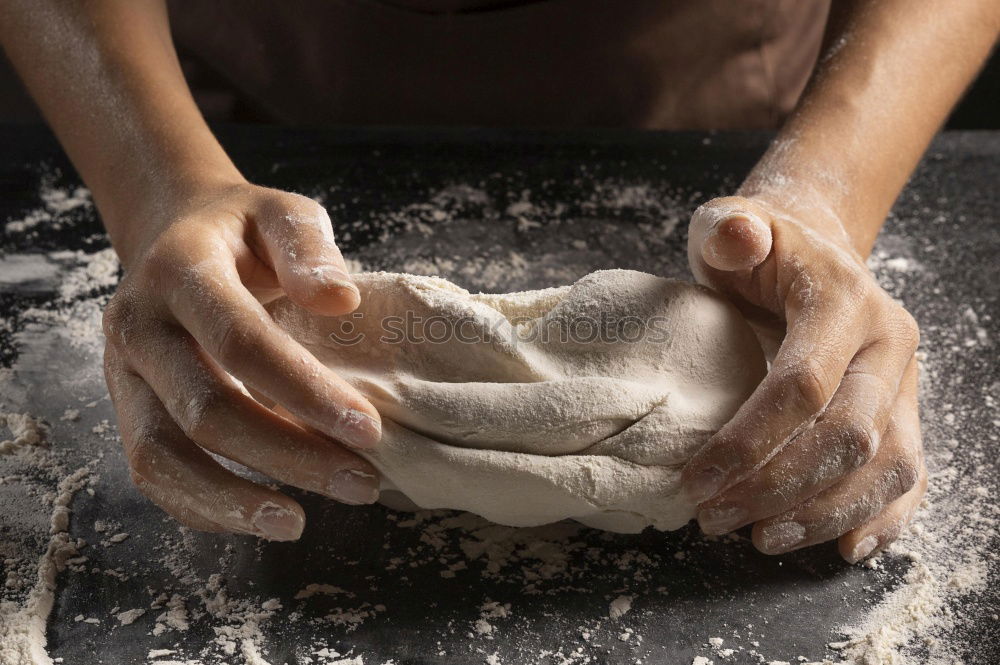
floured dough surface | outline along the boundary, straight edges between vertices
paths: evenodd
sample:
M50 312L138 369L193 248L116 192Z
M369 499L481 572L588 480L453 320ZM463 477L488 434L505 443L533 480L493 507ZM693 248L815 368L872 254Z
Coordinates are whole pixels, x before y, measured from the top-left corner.
M321 317L282 299L269 306L277 321L322 361L355 386L380 410L385 434L378 448L364 453L383 474L383 497L403 496L418 507L464 509L501 524L529 526L571 518L593 527L622 532L679 528L693 516L693 508L678 495L680 468L735 412L765 374L765 360L754 335L736 309L705 287L633 271L611 270L592 273L570 286L502 295L472 294L443 279L391 273L366 273L353 276L363 296L360 308L349 316Z

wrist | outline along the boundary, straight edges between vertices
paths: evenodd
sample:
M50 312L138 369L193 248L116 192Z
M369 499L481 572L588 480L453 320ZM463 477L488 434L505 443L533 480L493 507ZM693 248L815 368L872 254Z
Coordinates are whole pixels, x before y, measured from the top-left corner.
M776 166L762 161L747 178L738 190L737 194L758 201L765 207L821 235L828 240L849 249L863 257L868 255L883 220L871 214L872 207L863 194L865 188L845 183L845 179L834 176L832 170L823 170L816 167Z
M737 190L737 195L750 199L760 204L775 215L791 219L829 238L843 240L848 234L833 201L821 191L806 183L796 182L776 187L761 188L742 186Z
M208 201L220 198L250 184L230 162L228 169L224 163L209 168L187 169L182 168L158 167L141 185L123 191L93 195L115 249L127 270L135 258L142 255L147 245L174 221L184 218L189 211L199 208Z

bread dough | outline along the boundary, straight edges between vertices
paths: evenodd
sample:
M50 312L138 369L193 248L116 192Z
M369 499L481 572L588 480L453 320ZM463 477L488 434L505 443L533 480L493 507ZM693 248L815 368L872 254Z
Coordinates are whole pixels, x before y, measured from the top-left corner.
M362 452L382 473L384 500L401 494L418 507L463 509L505 525L529 526L571 518L590 526L620 532L679 528L693 516L693 508L678 495L679 471L688 458L732 416L765 374L765 361L754 334L735 308L706 287L632 271L613 270L594 272L570 286L502 295L472 294L444 279L382 272L354 275L363 303L355 313L338 317L317 316L283 298L270 306L275 319L318 358L361 391L380 410L384 438L375 450Z

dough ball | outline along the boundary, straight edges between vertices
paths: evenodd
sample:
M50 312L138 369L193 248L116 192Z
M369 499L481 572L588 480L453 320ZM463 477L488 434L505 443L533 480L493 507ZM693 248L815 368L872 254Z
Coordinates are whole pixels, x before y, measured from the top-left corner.
M355 313L337 317L317 316L283 298L270 306L275 319L318 358L361 391L382 414L384 436L378 448L363 453L383 474L383 497L419 507L466 510L505 525L530 526L571 518L590 526L620 532L678 528L692 518L695 509L678 495L680 470L693 453L735 413L766 373L765 360L754 334L734 307L706 287L633 271L613 270L594 272L570 286L501 295L473 294L444 279L382 272L355 275L363 303Z

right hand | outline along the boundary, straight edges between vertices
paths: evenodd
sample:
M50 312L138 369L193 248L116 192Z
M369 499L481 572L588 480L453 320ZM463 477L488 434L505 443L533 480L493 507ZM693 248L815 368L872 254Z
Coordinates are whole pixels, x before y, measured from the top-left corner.
M791 182L787 191L754 198L735 196L716 199L700 207L691 218L688 255L696 278L726 296L743 312L764 342L781 341L765 378L731 420L692 457L684 471L685 489L693 503L699 503L698 520L706 534L724 534L753 522L752 541L763 552L776 555L837 538L842 557L853 564L890 544L906 527L919 505L928 483L920 434L916 357L919 333L915 320L880 287L837 218L828 216L832 206L822 199L811 199Z
M362 395L322 364L275 323L260 303L283 293L298 304L323 315L340 315L354 310L361 300L334 240L330 219L322 207L306 197L239 182L163 203L137 230L126 249L125 276L104 313L105 371L133 481L146 496L184 524L200 530L248 533L274 540L297 540L306 520L301 505L286 495L238 476L213 459L210 452L266 474L282 482L350 504L370 504L378 498L378 481L374 467L348 448L373 448L382 436L378 412ZM302 426L284 418L247 394L243 386L287 410Z

